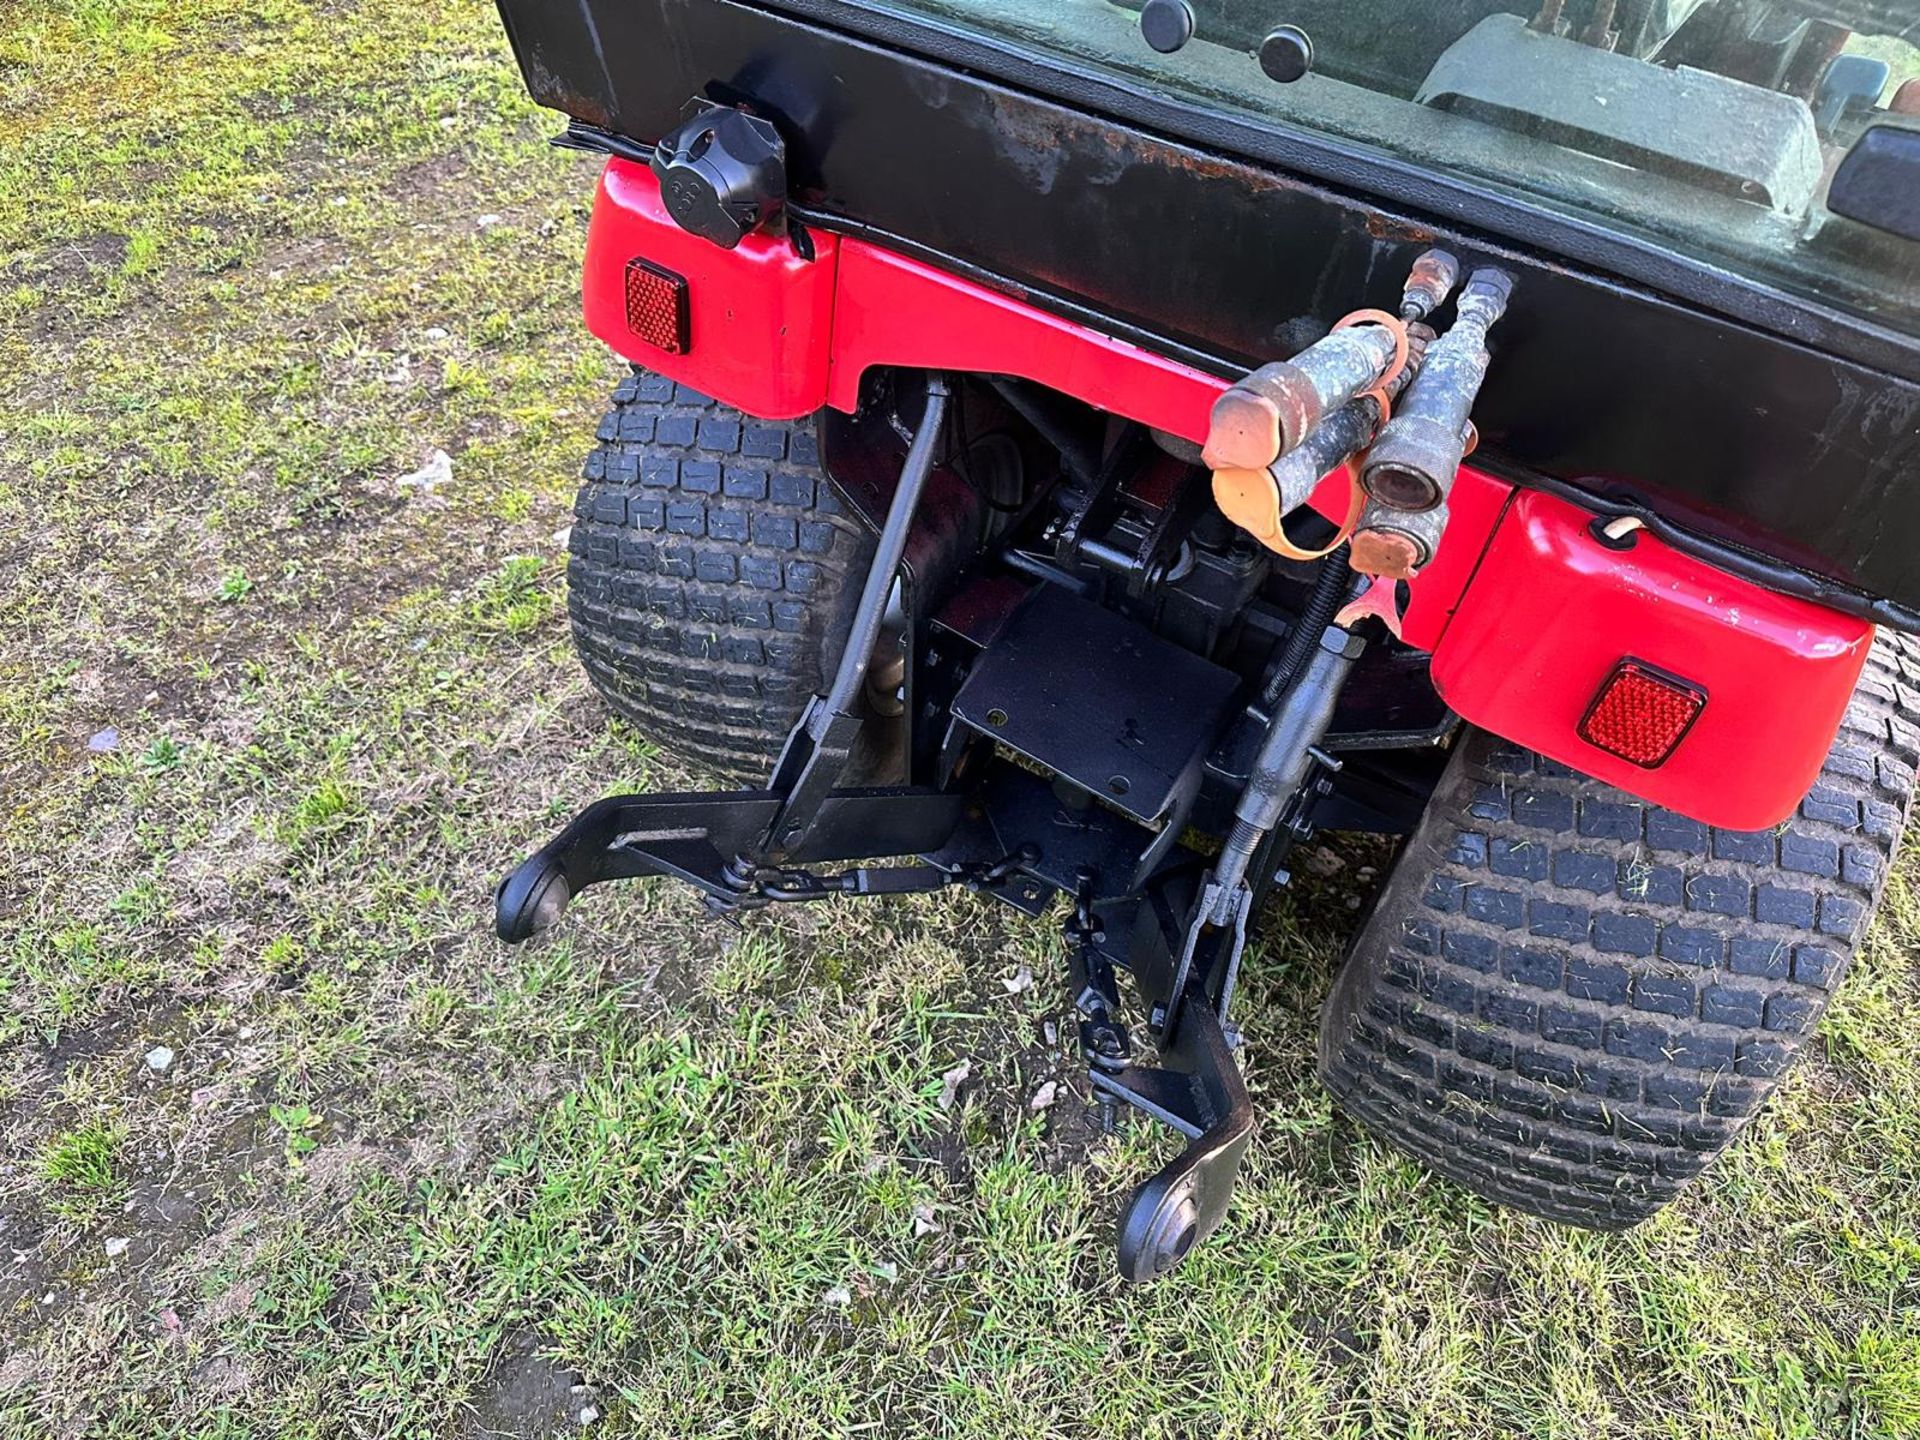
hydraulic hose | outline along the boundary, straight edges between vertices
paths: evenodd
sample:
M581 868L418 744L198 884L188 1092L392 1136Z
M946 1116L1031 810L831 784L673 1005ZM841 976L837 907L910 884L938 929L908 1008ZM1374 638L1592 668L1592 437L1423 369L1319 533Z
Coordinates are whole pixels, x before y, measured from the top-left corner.
M1280 822L1312 767L1315 746L1324 738L1342 689L1366 645L1360 637L1337 625L1328 624L1309 631L1313 644L1297 679L1286 691L1272 718L1235 809L1235 822L1213 870L1209 923L1224 924L1239 902L1238 893L1256 849Z

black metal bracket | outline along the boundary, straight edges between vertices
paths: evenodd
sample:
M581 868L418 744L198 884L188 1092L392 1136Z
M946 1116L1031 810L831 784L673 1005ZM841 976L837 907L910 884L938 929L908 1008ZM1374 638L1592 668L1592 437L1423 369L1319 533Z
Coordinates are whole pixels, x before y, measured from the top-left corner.
M1169 1272L1224 1220L1239 1167L1255 1127L1252 1106L1236 1064L1223 1012L1245 937L1243 923L1219 927L1199 923L1211 898L1187 868L1164 872L1136 901L1125 956L1149 1018L1158 1053L1156 1064L1135 1063L1126 1028L1117 1018L1120 1001L1105 928L1094 913L1092 875L1084 875L1074 914L1067 924L1070 981L1092 1088L1108 1113L1115 1104L1127 1103L1179 1132L1191 1142L1179 1156L1133 1191L1118 1221L1118 1265L1125 1279L1144 1282Z
M828 878L794 868L811 862L922 854L942 848L960 825L962 802L959 796L910 787L859 791L838 789L865 719L859 703L891 591L943 429L951 391L942 375L928 377L926 407L907 456L829 693L813 698L791 733L767 789L752 792L619 796L591 805L501 883L496 893L496 930L502 939L515 944L554 924L581 889L610 880L667 875L692 884L720 911L839 893L902 893L970 880L962 871L923 867L864 869Z
M1132 1194L1118 1221L1121 1274L1137 1282L1166 1274L1222 1223L1255 1123L1227 1017L1252 915L1280 873L1287 846L1308 833L1320 774L1342 764L1321 748L1340 690L1364 646L1346 629L1326 626L1278 702L1235 805L1232 829L1211 868L1181 845L1205 765L1236 709L1236 676L1088 601L1045 587L1005 618L954 688L948 712L967 761L1008 751L1032 764L947 764L940 786L848 787L848 761L872 712L863 702L865 680L950 403L946 382L929 376L927 406L907 452L832 686L808 704L764 790L613 797L589 806L502 882L496 896L496 931L512 944L553 926L583 889L606 881L665 875L693 886L717 915L844 896L904 895L966 885L1036 912L1057 889L1076 898L1066 933L1071 991L1093 1089L1106 1115L1125 1102L1181 1132L1190 1144ZM1141 1062L1122 1014L1118 969L1131 971L1158 1059ZM908 863L821 868L880 857ZM1154 715L1150 729L1113 716Z
M716 909L731 910L775 900L815 896L767 894L758 870L740 871L736 858L763 833L785 798L772 790L744 792L615 796L587 807L556 836L506 877L496 891L496 930L502 940L516 944L557 923L574 897L591 884L664 875L692 884ZM832 791L822 799L804 843L787 857L795 865L939 851L963 822L965 797L916 787ZM894 871L864 871L866 889L851 893L886 893L892 882L878 878ZM941 883L964 883L969 877L954 868ZM767 878L794 873L769 869Z
M1095 1090L1135 1106L1190 1138L1191 1143L1170 1163L1136 1189L1121 1213L1118 1229L1118 1259L1122 1276L1135 1282L1151 1280L1172 1270L1224 1220L1237 1174L1255 1128L1253 1108L1219 1017L1205 1004L1188 1005L1172 1045L1161 1050L1161 1067L1129 1067L1116 1073L1090 1071Z
M916 510L932 470L950 400L950 387L944 375L928 375L926 406L907 454L830 690L811 701L791 734L775 767L769 790L782 798L763 833L742 854L745 863L792 862L805 846L825 798L841 780L865 720L861 699L875 646L881 636L888 600L905 553Z
M1123 1276L1140 1282L1167 1273L1222 1222L1254 1125L1251 1103L1232 1053L1235 1043L1226 1018L1244 952L1250 915L1278 877L1285 848L1311 831L1307 813L1316 771L1337 770L1342 763L1319 748L1342 688L1365 644L1345 628L1329 625L1301 673L1284 692L1236 808L1234 825L1212 869L1196 878L1190 868L1164 873L1147 887L1137 908L1128 956L1160 1056L1159 1067L1102 1065L1092 1051L1091 1085L1109 1101L1126 1101L1180 1131L1192 1141L1184 1152L1136 1190L1121 1214L1118 1259Z

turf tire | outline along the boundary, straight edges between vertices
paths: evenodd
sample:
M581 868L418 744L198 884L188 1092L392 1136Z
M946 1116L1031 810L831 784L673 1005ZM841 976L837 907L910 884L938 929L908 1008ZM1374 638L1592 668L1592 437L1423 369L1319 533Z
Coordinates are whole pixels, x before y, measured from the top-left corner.
M734 778L763 779L810 695L822 690L838 660L873 547L871 535L840 505L821 465L814 421L761 422L656 375L638 372L620 384L598 430L598 445L586 461L570 539L569 612L576 649L589 677L611 708L672 754Z
M1695 1177L1756 1113L1813 1032L1874 912L1911 804L1920 739L1920 643L1882 632L1819 780L1789 822L1762 833L1714 829L1650 805L1482 732L1468 732L1335 984L1322 1016L1320 1074L1341 1107L1376 1135L1485 1197L1536 1215L1596 1230L1622 1230L1651 1215Z

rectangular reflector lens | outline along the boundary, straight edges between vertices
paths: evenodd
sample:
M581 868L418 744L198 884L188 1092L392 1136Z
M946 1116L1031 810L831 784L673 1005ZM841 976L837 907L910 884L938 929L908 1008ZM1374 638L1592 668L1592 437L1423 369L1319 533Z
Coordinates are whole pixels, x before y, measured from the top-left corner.
M688 312L688 283L683 277L643 259L635 258L629 262L626 273L626 311L629 328L640 339L669 353L685 353L690 346Z
M1708 698L1702 689L1636 660L1623 659L1599 690L1577 729L1581 738L1607 752L1642 767L1657 767L1669 758L1704 708Z

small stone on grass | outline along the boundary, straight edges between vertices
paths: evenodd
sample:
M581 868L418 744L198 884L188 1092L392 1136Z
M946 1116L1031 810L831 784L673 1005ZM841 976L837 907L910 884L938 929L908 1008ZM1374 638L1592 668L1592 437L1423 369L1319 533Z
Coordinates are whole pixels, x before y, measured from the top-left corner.
M397 483L403 489L417 489L430 493L441 485L451 482L453 474L451 457L442 449L436 448L430 451L420 469L400 478Z
M175 1059L175 1052L169 1047L163 1045L154 1047L144 1056L146 1068L157 1074L163 1074L170 1069Z
M942 1075L942 1087L938 1101L940 1108L944 1111L949 1111L953 1108L960 1087L970 1076L970 1062L963 1061Z
M1338 873L1345 868L1346 862L1337 854L1324 846L1316 846L1305 854L1301 867L1317 877L1326 878Z

